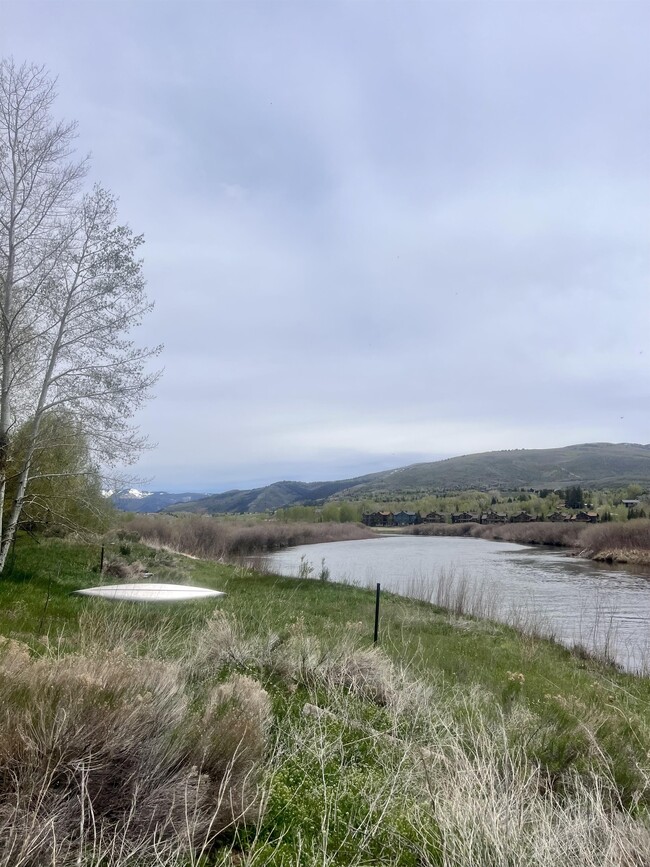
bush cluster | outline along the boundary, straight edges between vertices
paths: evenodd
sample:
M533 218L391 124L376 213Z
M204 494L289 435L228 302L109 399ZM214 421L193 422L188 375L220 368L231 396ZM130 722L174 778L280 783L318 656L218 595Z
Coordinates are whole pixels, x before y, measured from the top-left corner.
M303 544L370 538L374 535L367 528L351 524L325 523L321 524L264 522L226 521L206 516L196 516L138 515L129 522L129 529L148 544L165 547L201 558L225 561Z
M580 538L580 545L592 556L611 551L650 551L650 520L640 518L620 523L608 523L586 527Z
M577 548L592 557L611 551L650 551L650 519L635 519L625 522L608 522L594 525L575 523L531 522L533 523L482 525L471 523L451 525L421 524L409 529L416 535L438 535L469 536L477 538L508 541L523 544L542 544Z
M33 658L24 645L6 639L0 648L0 851L1 867L41 867L45 864L95 863L104 865L174 863L174 858L208 850L223 831L243 821L257 803L257 770L263 756L271 717L269 697L257 682L238 674L210 689L198 703L188 680L188 667L175 661L132 656L118 649L59 657Z
M318 636L308 633L299 618L283 636L271 632L246 630L235 617L217 612L202 635L199 662L218 670L230 666L272 680L284 695L275 751L268 757L266 810L253 834L248 830L240 839L249 865L356 865L378 863L409 867L432 863L461 867L494 864L523 864L541 867L626 867L650 857L650 831L644 818L635 819L622 805L621 791L632 804L646 801L646 775L631 762L616 764L615 756L624 746L602 713L585 708L571 696L547 695L547 706L536 712L525 705L526 674L508 671L499 696L472 686L469 692L415 678L408 669L394 665L380 649L363 647L350 623L348 632ZM301 717L296 709L306 699Z
M523 544L541 544L572 547L580 545L581 536L585 529L585 524L542 522L531 522L533 523L480 525L475 523L445 525L437 524L427 524L415 525L412 529L412 533L416 535L443 535L466 536L491 540L500 540Z

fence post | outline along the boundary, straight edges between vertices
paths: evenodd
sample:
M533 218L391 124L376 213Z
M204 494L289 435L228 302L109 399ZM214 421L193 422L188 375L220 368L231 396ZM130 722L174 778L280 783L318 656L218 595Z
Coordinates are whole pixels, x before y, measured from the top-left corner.
M377 583L376 588L375 620L374 629L374 644L376 645L378 642L379 620L380 594L380 583Z
M102 545L101 550L100 561L100 565L99 569L100 575L103 571L104 557L104 545Z

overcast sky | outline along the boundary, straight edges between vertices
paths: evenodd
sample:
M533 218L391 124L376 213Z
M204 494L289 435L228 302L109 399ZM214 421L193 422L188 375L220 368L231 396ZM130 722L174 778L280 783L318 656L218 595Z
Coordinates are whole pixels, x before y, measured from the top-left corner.
M145 270L155 311L137 333L138 342L165 343L158 394L137 419L156 446L135 469L154 489L213 491L290 479L340 478L423 460L492 449L560 446L583 441L650 442L650 2L434 2L331 2L327 0L236 2L12 2L1 0L0 53L46 65L59 80L58 114L79 121L79 149L93 152L92 176L120 196L120 218L146 237Z

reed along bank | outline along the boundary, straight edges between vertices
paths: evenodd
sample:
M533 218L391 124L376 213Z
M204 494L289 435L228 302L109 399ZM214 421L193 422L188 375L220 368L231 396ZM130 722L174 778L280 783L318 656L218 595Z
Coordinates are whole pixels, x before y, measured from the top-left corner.
M448 536L468 536L482 539L504 541L527 545L545 545L568 548L580 556L598 561L636 564L650 566L650 519L635 519L623 522L609 522L598 524L535 522L516 524L499 524L481 525L474 523L452 524L419 524L404 530L415 535Z

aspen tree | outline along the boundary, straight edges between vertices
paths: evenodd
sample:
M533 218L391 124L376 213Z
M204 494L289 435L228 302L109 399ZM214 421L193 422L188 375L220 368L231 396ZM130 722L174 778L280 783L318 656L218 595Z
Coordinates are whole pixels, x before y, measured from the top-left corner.
M56 97L55 82L42 67L0 60L0 459L0 567L2 571L26 501L37 451L47 446L43 438L56 437L56 423L46 424L48 418L64 417L78 430L91 452L94 466L123 465L134 460L145 444L131 422L134 413L148 397L159 373L150 370L150 361L161 349L136 346L130 333L152 306L147 297L138 251L143 239L118 222L115 197L101 186L87 187L88 160L74 158L75 124L56 121L51 112ZM13 440L20 430L21 449L13 449ZM10 481L11 501L6 497Z

